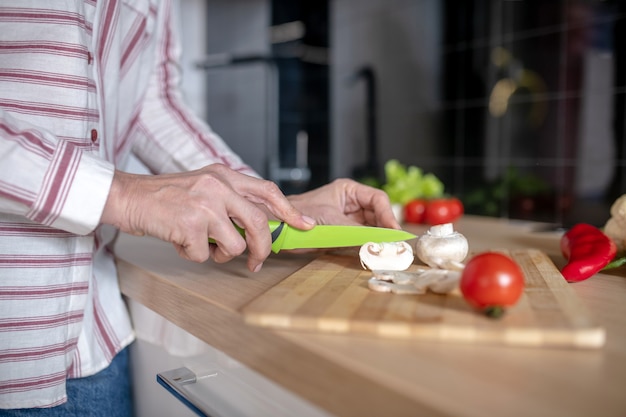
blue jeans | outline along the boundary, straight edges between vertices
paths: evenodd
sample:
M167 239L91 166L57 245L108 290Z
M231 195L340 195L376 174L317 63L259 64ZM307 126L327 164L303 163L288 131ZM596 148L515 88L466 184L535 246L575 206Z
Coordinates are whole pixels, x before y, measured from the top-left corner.
M128 347L116 355L110 366L96 374L88 377L67 380L67 391L68 401L58 407L5 410L0 410L0 417L114 417L131 417L133 413L130 374L128 362Z

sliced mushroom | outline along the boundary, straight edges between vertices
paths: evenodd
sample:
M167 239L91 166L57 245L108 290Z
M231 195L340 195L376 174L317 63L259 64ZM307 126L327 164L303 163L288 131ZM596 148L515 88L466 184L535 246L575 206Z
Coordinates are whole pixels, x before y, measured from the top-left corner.
M374 275L368 283L369 288L375 291L387 292L391 292L399 294L423 294L428 290L436 293L443 294L448 293L456 289L460 281L461 272L434 268L423 268L413 272L386 270L385 271L377 270L372 271Z
M448 273L443 275L440 279L432 283L428 287L428 289L435 293L442 294L446 294L451 292L455 290L459 285L461 274L459 271L447 271Z
M391 292L397 294L424 294L425 290L418 289L418 288L411 284L398 284L391 282L378 279L373 277L368 280L368 287L372 290L378 292Z
M424 272L425 269L421 269L416 272L412 272L389 270L372 270L374 277L381 280L391 282L398 284L413 284L416 280L420 272Z
M382 244L368 243L361 248L360 254L363 267L371 269L374 275L368 282L369 288L375 291L386 292L392 292L398 294L423 294L429 290L433 292L443 294L448 293L456 289L460 283L461 272L464 268L462 261L466 258L469 249L467 239L461 234L454 231L452 223L430 227L428 232L418 238L416 245L416 253L419 259L430 267L419 267L414 271L405 271L413 263L413 254L411 250L410 261L403 260L404 264L399 261L408 251L397 250L394 252L389 243ZM399 243L409 246L404 241Z
M407 270L414 260L414 256L412 248L408 243L402 241L400 242L384 242L380 243L370 242L363 245L360 249L359 253L361 264L364 269Z

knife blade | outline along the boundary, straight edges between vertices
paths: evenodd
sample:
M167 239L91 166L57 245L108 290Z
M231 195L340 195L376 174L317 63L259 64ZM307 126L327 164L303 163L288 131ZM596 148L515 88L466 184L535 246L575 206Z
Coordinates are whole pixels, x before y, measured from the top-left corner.
M272 251L277 254L280 250L299 249L315 249L360 246L368 242L392 242L409 240L418 237L414 234L401 230L368 226L319 225L309 230L302 230L290 227L286 223L278 221L268 221L269 228L272 238ZM241 235L245 237L245 230L235 225Z

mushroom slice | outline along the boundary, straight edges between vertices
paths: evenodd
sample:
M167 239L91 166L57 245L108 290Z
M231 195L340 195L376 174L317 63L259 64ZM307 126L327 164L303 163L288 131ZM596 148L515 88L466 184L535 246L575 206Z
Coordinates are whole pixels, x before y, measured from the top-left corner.
M461 271L446 271L447 273L442 275L439 279L431 283L428 287L430 291L440 294L446 294L451 292L455 290L459 285L461 275Z
M432 257L428 260L433 268L437 268L445 270L456 271L462 271L465 266L462 262L459 262L454 260L434 257Z
M446 278L448 271L440 269L432 269L425 271L419 275L419 279L414 282L414 285L420 289L425 291L430 289L434 286L440 281Z
M411 284L397 284L388 281L382 280L373 277L368 280L368 286L371 290L379 292L389 292L397 294L424 294L426 290L421 290Z
M387 292L392 292L397 293L401 290L406 293L424 294L428 289L435 293L444 294L452 291L458 286L462 272L449 270L433 268L423 268L414 272L386 270L373 270L374 277L369 281L376 280L373 284L370 282L369 286L372 290L375 284L379 289L374 290L381 291L387 288ZM412 292L408 291L407 286L412 286L417 292Z
M396 284L411 284L418 280L420 272L394 271L396 270L373 270L372 272L375 278L385 281L392 282Z
M381 243L369 242L361 246L359 253L361 264L363 268L372 270L376 269L393 270L407 270L414 260L413 249L407 242L402 241L398 242L383 242Z

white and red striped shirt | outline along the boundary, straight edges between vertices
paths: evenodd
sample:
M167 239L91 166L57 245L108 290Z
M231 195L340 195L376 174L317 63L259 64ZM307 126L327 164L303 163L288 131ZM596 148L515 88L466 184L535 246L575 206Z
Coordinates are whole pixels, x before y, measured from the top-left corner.
M177 61L180 55L169 0L1 0L0 5L0 408L49 407L65 402L65 379L90 375L106 367L117 352L130 343L134 337L127 311L119 292L114 259L107 247L117 231L98 224L116 165L122 167L132 150L154 173L193 169L218 161L237 170L255 175L211 130L182 104Z

